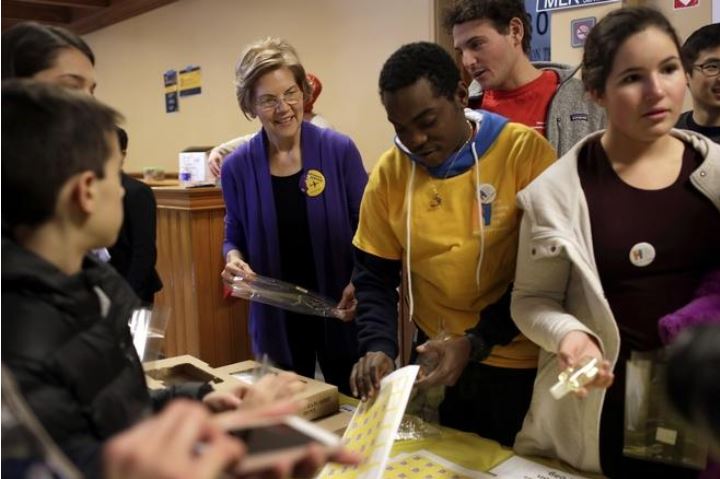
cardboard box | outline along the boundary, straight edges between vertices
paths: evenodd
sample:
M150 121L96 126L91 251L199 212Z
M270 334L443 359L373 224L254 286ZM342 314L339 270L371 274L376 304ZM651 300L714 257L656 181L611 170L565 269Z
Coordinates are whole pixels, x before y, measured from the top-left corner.
M329 432L333 433L339 436L343 435L353 416L353 413L347 411L341 410L338 412L330 416L314 421L315 424Z
M143 363L147 384L150 389L159 389L187 382L210 382L215 389L230 389L242 384L236 379L218 372L203 361L190 355L183 355L174 357Z
M303 391L297 395L298 397L307 401L307 406L298 414L302 417L308 420L314 420L338 413L339 405L339 395L337 387L320 381L303 377L299 377L305 384ZM244 361L217 368L215 370L219 376L225 377L229 376L234 380L252 384L254 378L254 374L257 369L262 367L260 363L253 361ZM270 367L269 371L276 374L282 371L280 369Z

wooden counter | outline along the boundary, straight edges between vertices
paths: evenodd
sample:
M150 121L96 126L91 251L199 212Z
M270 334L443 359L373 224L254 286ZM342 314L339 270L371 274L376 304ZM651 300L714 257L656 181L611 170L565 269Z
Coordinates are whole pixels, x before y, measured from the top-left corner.
M165 187L154 187L154 191L157 202L157 240L158 252L157 269L164 284L163 290L154 297L156 305L170 307L170 319L166 333L165 348L166 357L188 354L198 357L212 366L219 366L252 358L247 328L248 305L245 301L224 299L220 274L224 266L222 254L225 209L221 190L216 187L193 188Z

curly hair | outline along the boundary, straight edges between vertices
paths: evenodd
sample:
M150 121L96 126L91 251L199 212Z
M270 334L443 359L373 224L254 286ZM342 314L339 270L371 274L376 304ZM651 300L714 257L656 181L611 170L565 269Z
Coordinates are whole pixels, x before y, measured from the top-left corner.
M434 93L452 100L456 92L460 77L460 73L453 59L447 51L437 44L426 42L417 42L402 46L387 59L382 68L379 79L379 89L381 94L388 92L394 92L405 87L412 85L421 78L426 78L432 86Z

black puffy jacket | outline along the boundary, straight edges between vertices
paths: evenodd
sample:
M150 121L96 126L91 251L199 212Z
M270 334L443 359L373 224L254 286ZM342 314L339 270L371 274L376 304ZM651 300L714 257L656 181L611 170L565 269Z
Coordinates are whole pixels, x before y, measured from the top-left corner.
M127 428L160 407L176 391L163 391L154 401L148 393L141 364L132 343L128 323L132 310L141 304L130 287L112 268L89 257L85 259L81 273L68 276L43 259L4 237L2 243L2 360L12 371L28 404L55 441L74 463L89 477L100 477L100 448L105 439ZM179 395L200 397L209 389L194 384Z

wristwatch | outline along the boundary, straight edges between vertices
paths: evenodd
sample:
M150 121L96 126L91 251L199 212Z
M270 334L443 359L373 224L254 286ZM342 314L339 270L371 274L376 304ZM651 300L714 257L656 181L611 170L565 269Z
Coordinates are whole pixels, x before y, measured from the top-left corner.
M465 331L465 336L468 340L470 344L470 351L469 360L475 362L481 362L489 356L492 348L488 346L482 337L475 334L472 329Z

